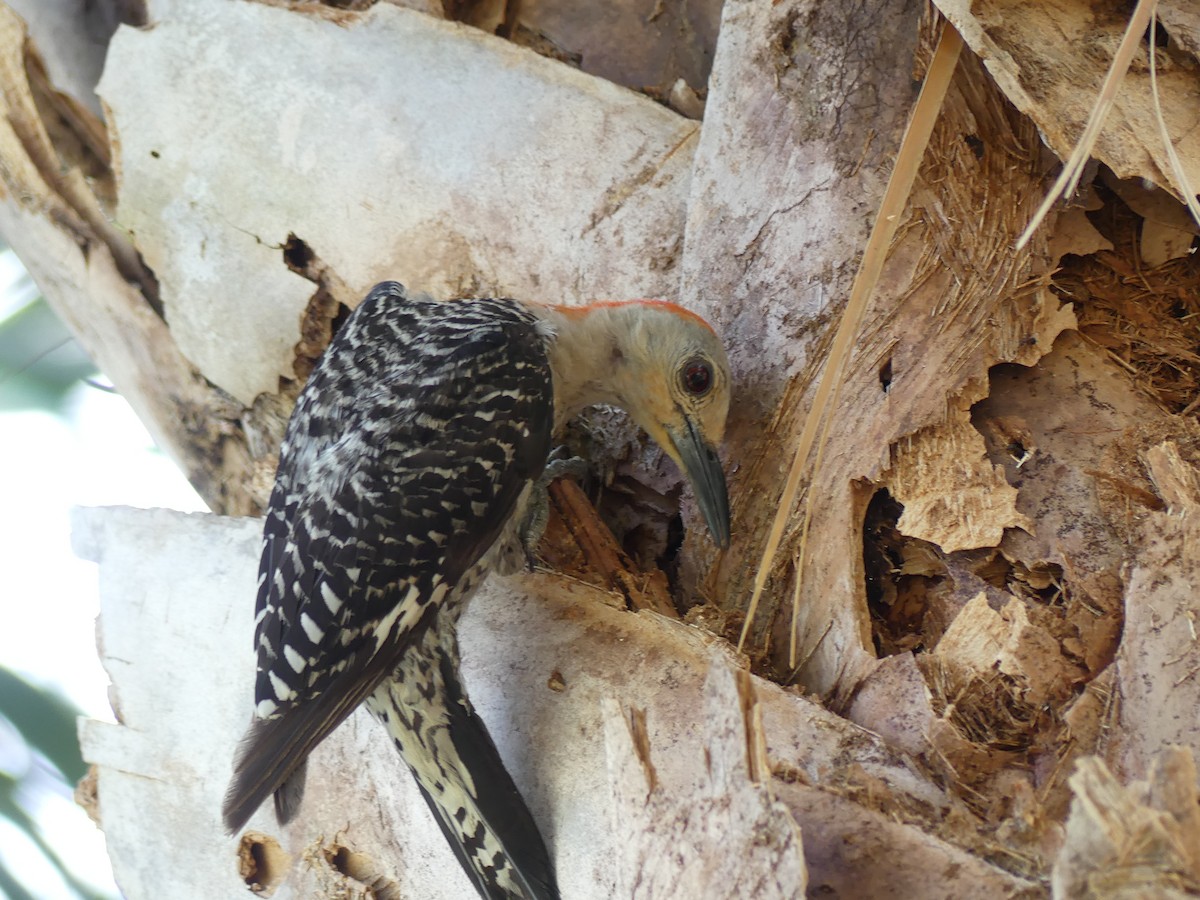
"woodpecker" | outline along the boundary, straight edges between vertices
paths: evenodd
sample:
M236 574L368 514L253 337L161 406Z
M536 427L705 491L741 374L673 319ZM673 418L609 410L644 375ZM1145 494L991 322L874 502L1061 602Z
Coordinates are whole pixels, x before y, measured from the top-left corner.
M223 811L227 830L235 834L270 795L281 825L297 814L309 753L363 702L386 728L468 877L486 900L553 900L559 896L553 866L538 827L467 698L460 677L456 624L464 604L487 573L510 574L524 565L545 498L547 462L555 433L583 408L598 403L621 407L676 461L692 485L699 508L717 545L729 544L729 512L725 479L715 448L723 436L731 389L727 358L717 335L703 319L671 303L645 300L567 308L492 298L438 302L387 281L375 287L339 329L302 390L286 431L265 523L257 593L255 706L249 730L239 746Z

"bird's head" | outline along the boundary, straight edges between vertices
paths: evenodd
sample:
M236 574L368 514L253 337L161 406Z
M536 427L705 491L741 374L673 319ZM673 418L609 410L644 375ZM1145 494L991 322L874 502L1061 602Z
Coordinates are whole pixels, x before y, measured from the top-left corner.
M607 402L625 409L680 467L692 485L698 505L715 542L722 548L729 546L730 518L726 480L715 448L722 441L730 401L731 381L727 356L718 336L704 319L676 305L656 300L597 304L572 311L572 318L585 315L589 326L580 330L579 337L591 343L579 353L592 357L590 384L580 386L580 396L591 402Z

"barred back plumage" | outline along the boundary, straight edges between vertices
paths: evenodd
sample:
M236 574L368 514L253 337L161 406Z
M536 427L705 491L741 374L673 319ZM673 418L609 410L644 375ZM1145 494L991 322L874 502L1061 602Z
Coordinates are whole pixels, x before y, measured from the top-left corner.
M225 807L226 826L236 831L272 792L281 822L293 817L303 791L304 761L311 750L419 648L440 648L438 640L423 643L421 636L439 623L450 631L474 570L519 513L518 503L542 472L550 447L554 402L545 342L533 316L517 302L502 300L440 302L409 298L400 284L379 285L345 322L305 386L287 429L265 527L257 600L255 718L239 752ZM537 866L551 872L544 847L534 847ZM424 669L439 673L441 659L429 658ZM477 718L462 727L483 730Z
M343 324L307 381L287 428L265 524L257 599L255 708L252 722L235 756L234 775L223 806L226 827L236 832L272 794L281 824L295 816L302 800L307 755L363 701L387 729L466 873L486 900L558 900L555 874L542 835L461 685L456 626L462 605L488 572L507 573L525 560L544 510L544 473L554 431L571 415L593 402L622 405L686 472L708 527L721 547L729 542L729 499L715 445L723 433L729 402L729 364L713 330L694 314L664 302L601 303L579 308L540 306L509 300L436 301L408 296L401 284L379 284Z

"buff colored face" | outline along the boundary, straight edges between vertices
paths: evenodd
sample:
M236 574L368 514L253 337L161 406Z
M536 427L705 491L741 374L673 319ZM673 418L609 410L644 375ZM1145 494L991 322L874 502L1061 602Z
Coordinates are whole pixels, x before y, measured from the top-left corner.
M729 512L725 478L715 449L723 437L730 399L730 378L727 358L720 341L704 321L694 316L680 316L678 312L649 308L640 327L632 331L626 350L630 358L622 362L618 376L625 407L637 422L676 461L691 482L699 506L715 542L724 548L729 542Z

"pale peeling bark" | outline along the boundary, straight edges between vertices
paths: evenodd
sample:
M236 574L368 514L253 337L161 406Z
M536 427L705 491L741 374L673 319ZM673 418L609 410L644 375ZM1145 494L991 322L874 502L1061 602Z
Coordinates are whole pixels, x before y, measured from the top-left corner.
M797 413L830 338L832 317L847 293L915 93L912 78L920 8L908 0L883 0L852 8L802 0L773 4L733 0L726 5L692 183L681 290L684 300L712 317L726 335L738 390L730 421L729 458L739 462L732 480L734 529L741 539L700 578L699 594L724 610L743 610L787 469L787 448L798 431ZM854 673L869 664L866 611L845 600L861 565L843 552L831 568L823 564L805 597L806 669L801 680L809 689L825 692L855 681ZM789 577L794 550L789 546L777 562L779 572L753 630L756 656L771 646L777 665L788 641L778 616L790 605ZM822 500L816 528L843 547L861 512L850 503L844 484ZM707 558L712 551L695 540L691 552ZM862 444L862 451L879 455L882 444ZM866 20L888 23L879 29L860 28ZM837 517L842 528L826 520L827 512Z
M1143 456L1151 478L1166 502L1166 509L1148 514L1141 524L1143 550L1127 575L1125 632L1117 660L1117 688L1121 702L1117 717L1120 726L1114 734L1114 755L1120 774L1127 778L1144 778L1152 768L1159 749L1168 744L1200 749L1200 642L1196 636L1200 628L1200 575L1193 564L1200 556L1200 499L1196 468L1182 460L1175 442L1166 442L1147 449Z
M1010 101L1036 124L1051 149L1064 158L1071 153L1090 112L1098 86L1105 73L1128 20L1126 7L1083 0L1062 0L1033 4L1012 0L993 0L983 4L954 0L937 0L937 6L961 32L968 45L975 51ZM1124 79L1107 125L1093 153L1122 178L1145 177L1182 197L1183 189L1177 182L1159 134L1146 55L1142 53ZM1174 60L1164 49L1158 61L1157 81L1163 115L1193 190L1200 182L1200 133L1196 132L1195 65ZM1184 3L1163 3L1163 23L1192 54L1196 53L1200 17ZM1053 60L1052 69L1038 61Z
M292 373L292 347L313 286L286 266L282 249L293 233L344 281L354 302L380 280L393 277L435 296L512 296L553 303L670 294L697 125L646 99L468 27L385 4L340 21L255 3L202 0L146 31L122 30L115 39L101 88L120 149L120 222L138 236L138 245L162 286L166 318L180 347L211 379L247 406ZM160 74L153 82L143 77L147 66Z
M3 71L3 114L0 118L0 154L4 201L0 206L0 232L26 265L48 302L132 405L156 440L178 463L212 507L226 512L247 512L255 507L245 488L250 454L233 421L238 411L196 371L179 352L163 320L152 310L158 289L126 236L111 223L105 204L113 189L107 166L109 148L100 144L103 128L76 99L55 96L20 18L0 3L0 65Z
M771 666L816 691L848 697L873 664L861 555L844 549L861 543L863 515L874 487L891 487L914 496L919 487L904 473L931 465L906 458L920 451L922 430L963 430L971 405L987 395L987 368L1001 361L1033 363L1074 320L1039 282L1052 268L1043 240L1015 257L1008 249L1039 201L1044 166L1035 129L1011 110L976 62L966 58L960 63L902 226L867 315L832 421L822 467L809 488L814 510L804 569L797 582L801 515L797 514L772 569L768 601L753 624L754 649L768 654ZM818 123L809 104L787 103L788 81L749 53L734 63L753 67L757 101L738 94L745 127L732 138L773 157L794 161L778 171L808 174L818 182L799 192L776 186L773 197L797 197L767 228L754 196L744 200L728 173L717 180L730 193L718 215L709 211L709 195L694 195L686 253L704 261L704 282L685 277L685 285L731 333L741 336L756 308L766 306L767 336L745 345L739 374L754 399L739 411L760 426L734 418L732 454L741 461L733 494L755 502L734 503L735 528L743 537L701 580L704 594L726 608L740 609L748 598L782 482L781 464L795 445L823 358L814 352L828 339L832 300L847 292L857 252L841 246L851 222L864 232L876 203L863 201L856 180L863 177L844 154L800 165ZM1010 494L995 490L996 473L976 437L967 466L952 452L954 472L918 489L938 493L965 536L948 539L947 544L983 546L1003 528L1022 524ZM757 46L797 28L814 12L800 3L789 13L778 5L759 28ZM712 280L751 300L741 324L707 293ZM778 147L762 140L752 110L774 102L787 125L771 130ZM756 216L761 220L748 256L736 251L745 245L716 229ZM908 84L912 52L893 59L891 73L874 78ZM706 122L693 181L701 185L712 116ZM749 152L723 146L712 165L733 165ZM788 653L795 590L799 652L794 662ZM858 126L864 140L884 140L876 117ZM765 343L774 365L766 369L753 350ZM904 8L878 9L878 18L894 21ZM968 496L986 494L990 506L972 505ZM968 138L981 141L988 151L976 156ZM795 337L769 325L776 316ZM908 11L909 30L916 31L917 13ZM962 444L943 434L943 447ZM718 57L713 79L724 74ZM860 70L861 82L876 83Z
M547 838L565 898L741 896L784 900L827 885L843 896L872 896L883 884L901 885L908 896L966 896L981 885L995 896L1024 895L1032 886L895 817L944 812L953 802L882 741L806 699L745 673L721 640L658 615L613 609L605 593L553 575L491 580L470 606L461 627L467 688ZM101 647L120 723L83 722L84 756L99 767L99 811L122 889L131 900L163 896L204 898L240 896L247 888L238 871L239 839L222 836L219 811L232 749L248 717L254 660L242 650L252 629L253 608L229 600L253 593L258 553L258 522L157 511L89 510L76 519L76 549L102 566ZM374 882L397 897L466 898L474 896L406 771L375 721L362 709L313 753L304 804L295 822L281 831L267 808L250 821L250 839L281 851L272 858L277 897L365 896L363 884ZM947 873L934 888L920 888L932 868ZM875 793L866 807L847 798L857 790ZM223 661L221 666L181 665L180 658ZM354 879L331 864L355 863Z
M800 565L803 498L792 513L746 646L757 671L795 685L786 690L744 672L721 639L675 621L623 611L621 599L552 575L493 583L463 622L468 686L552 847L566 897L881 896L1108 896L1194 887L1195 692L1197 405L1182 374L1197 366L1190 223L1147 120L1145 55L1135 61L1095 155L1117 172L1089 173L1074 205L1060 206L1024 251L1012 249L1055 169L1075 138L1121 31L1125 7L1063 0L1051 4L938 2L978 56L964 52L850 361L820 466L805 476L814 513ZM340 313L381 277L445 295L496 293L561 302L649 295L676 298L715 321L730 347L737 390L725 451L735 515L733 547L718 555L685 500L675 601L687 620L736 637L789 463L939 26L916 1L726 0L704 108L682 88L682 115L612 83L664 89L704 78L716 4L612 4L623 12L592 27L559 2L454 4L154 0L147 30L124 28L101 50L68 28L67 2L21 3L46 51L43 68L19 18L0 3L0 226L53 305L217 512L260 510L287 410ZM468 897L469 889L391 748L362 713L317 751L306 809L288 830L259 815L255 848L223 836L216 816L233 746L248 716L257 522L120 512L82 518L80 550L103 563L102 645L121 725L84 724L85 753L98 766L97 810L127 897L244 897L247 874L282 897ZM1187 4L1164 2L1160 90L1185 171L1198 181L1194 98L1200 94L1199 22ZM618 477L606 494L669 521L680 508L679 475L604 421L595 443ZM1153 367L1139 367L1156 316L1170 322ZM619 546L652 566L668 538L631 550L627 510ZM622 14L644 32L620 41ZM102 108L91 92L103 56ZM1102 218L1119 206L1133 227Z
M1123 785L1095 757L1082 761L1071 781L1075 794L1067 827L1065 845L1054 868L1053 889L1055 898L1126 897L1184 898L1200 892L1200 815L1196 768L1192 752L1173 746L1157 754L1146 779Z

